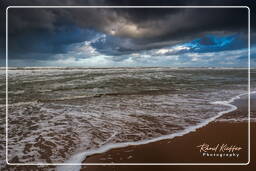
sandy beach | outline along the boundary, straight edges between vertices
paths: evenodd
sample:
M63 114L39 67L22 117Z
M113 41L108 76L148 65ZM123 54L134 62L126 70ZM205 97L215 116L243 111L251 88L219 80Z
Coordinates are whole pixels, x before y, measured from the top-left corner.
M87 158L85 162L91 163L96 162L102 162L110 163L108 162L123 163L191 163L203 163L208 162L212 163L217 162L224 163L228 162L237 163L245 163L248 161L247 154L247 123L227 123L217 122L209 124L205 127L199 129L195 132L190 133L184 136L179 137L169 140L165 140L143 145L126 147L127 148L114 149L102 154L94 155ZM213 145L211 146L218 144L223 145L221 144L237 145L243 148L239 153L239 157L207 157L202 155L198 146L205 143Z

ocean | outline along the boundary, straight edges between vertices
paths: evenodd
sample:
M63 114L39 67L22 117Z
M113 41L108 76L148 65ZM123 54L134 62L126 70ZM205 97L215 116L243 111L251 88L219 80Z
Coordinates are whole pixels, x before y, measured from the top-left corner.
M135 68L9 68L8 75L8 156L9 162L18 163L61 163L66 162L79 163L89 155L102 152L112 148L121 147L129 145L141 144L182 135L203 126L228 112L237 109L232 103L235 99L248 97L248 69L208 68L140 68ZM0 146L1 152L0 156L4 156L5 143L4 139L6 100L5 70L1 68L0 73L0 87L1 141ZM225 121L236 122L247 119L248 115L246 112L243 116L230 116L224 119ZM251 69L251 85L256 85L256 69ZM256 115L251 117L256 120ZM256 90L252 88L252 93Z

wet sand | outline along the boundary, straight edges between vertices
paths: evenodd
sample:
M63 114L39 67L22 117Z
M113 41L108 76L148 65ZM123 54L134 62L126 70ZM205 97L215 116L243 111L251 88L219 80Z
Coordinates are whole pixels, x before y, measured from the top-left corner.
M143 145L134 146L130 146L125 148L113 149L105 153L101 154L94 155L87 158L85 162L89 163L98 162L104 162L111 163L109 162L122 163L190 163L195 163L196 162L201 163L212 162L210 163L217 162L224 163L228 162L237 163L245 163L248 161L247 152L248 147L247 146L248 135L247 134L247 123L234 123L218 122L216 123L212 123L205 127L199 129L184 136L173 138L175 139L160 141ZM215 147L218 144L236 145L242 148L239 152L239 157L207 157L202 155L198 146L205 143Z
M256 169L256 137L254 136L256 131L256 122L251 122L251 163L247 166L248 158L248 122L223 122L215 121L186 135L143 145L131 146L123 148L113 149L101 154L96 154L88 157L84 162L89 163L112 163L110 162L119 163L243 163L245 166L147 166L143 165L139 166L82 166L83 171L91 170L89 171L108 170L154 170L158 169L167 170L183 170L187 169L206 170L213 170L227 168L237 170L252 170ZM231 146L241 147L242 149L233 153L240 155L237 157L211 157L203 156L203 153L200 153L200 148L196 146L206 143L213 147L219 144L218 151L223 143ZM235 103L238 107L237 110L227 114L223 118L229 115L240 115L241 113L247 112L247 104L246 100L240 100ZM256 109L255 101L253 101L251 113L255 113ZM228 153L226 152L218 152L215 153ZM209 151L208 153L214 153Z

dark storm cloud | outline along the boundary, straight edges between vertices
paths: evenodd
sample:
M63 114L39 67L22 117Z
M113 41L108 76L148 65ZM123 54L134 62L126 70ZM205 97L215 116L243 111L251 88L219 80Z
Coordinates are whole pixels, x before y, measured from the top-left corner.
M247 9L152 9L58 9L11 9L9 11L9 32L10 52L16 52L10 57L19 58L25 58L29 56L33 57L33 54L38 53L47 54L42 56L42 58L50 54L63 53L69 44L82 42L88 40L87 34L77 33L84 29L91 29L100 33L108 35L105 43L101 42L92 43L92 46L100 52L109 55L119 55L132 53L133 51L147 50L169 46L191 40L209 33L213 33L217 35L225 35L239 32L247 36ZM5 1L6 5L91 5L95 5L95 1L69 0L39 1L18 0L20 1ZM158 4L153 1L147 1L147 5L193 5L197 5L198 1L178 1L176 2L158 1ZM141 2L127 1L97 1L97 5L146 5ZM203 5L239 5L238 2L226 1L222 1L222 4L217 1L207 1L209 4L202 4L206 2L199 2ZM30 51L30 55L26 54Z
M28 31L36 29L45 29L52 30L59 27L59 24L73 23L81 27L91 27L107 33L111 33L111 31L115 31L117 36L121 36L135 38L139 39L140 38L153 40L157 38L160 39L166 39L182 37L185 35L190 35L195 32L218 31L233 31L246 30L247 26L247 8L241 9L154 9L151 8L147 9L9 9L9 17L10 35L20 31Z
M10 56L24 58L30 58L47 59L51 58L52 53L53 54L60 53L64 53L70 49L67 49L67 45L82 41L86 39L92 39L97 33L93 32L95 31L80 29L79 28L72 26L68 26L70 27L60 27L59 26L58 31L35 31L23 32L22 34L18 34L13 37L10 36L9 45L10 48L9 53Z

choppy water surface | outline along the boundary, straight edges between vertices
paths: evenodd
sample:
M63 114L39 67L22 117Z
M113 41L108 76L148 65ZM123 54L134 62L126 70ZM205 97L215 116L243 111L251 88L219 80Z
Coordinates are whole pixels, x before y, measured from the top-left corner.
M176 133L192 126L199 124L212 117L216 116L218 112L228 110L229 106L222 105L218 103L214 104L212 102L228 100L233 97L247 92L248 79L247 70L239 69L182 69L160 68L129 68L95 69L70 69L64 68L32 69L16 68L8 72L9 92L8 97L9 149L9 162L63 162L78 152L95 149L107 144L113 144L123 142L131 142L151 139L165 135ZM0 96L1 130L1 149L5 149L3 139L5 107L5 70L2 70L0 76ZM255 84L255 70L252 70L252 84ZM247 118L246 114L240 118Z

